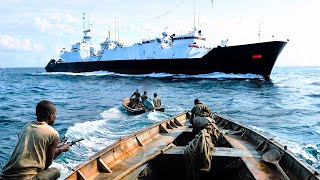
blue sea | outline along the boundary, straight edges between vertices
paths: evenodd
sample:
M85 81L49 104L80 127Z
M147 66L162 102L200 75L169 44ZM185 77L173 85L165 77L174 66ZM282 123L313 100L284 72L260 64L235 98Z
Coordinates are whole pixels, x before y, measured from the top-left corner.
M42 68L0 68L0 85L1 89L0 100L0 170L4 165L16 145L18 133L25 123L35 120L35 106L41 99L47 99L55 103L58 111L56 122L53 127L60 133L60 137L68 137L69 141L84 137L79 146L75 145L68 151L54 160L53 166L60 168L62 173L61 180L67 175L70 169L113 142L135 131L165 119L192 108L194 99L198 98L215 112L258 131L267 136L275 139L280 143L288 146L288 149L319 171L320 169L320 67L274 67L270 81L266 81L262 77L255 75L237 75L218 73L194 76L163 74L131 75L121 75L103 71L87 73L48 73ZM166 112L152 112L134 116L127 113L121 105L121 100L132 95L137 88L140 92L147 91L150 98L156 92L160 96Z

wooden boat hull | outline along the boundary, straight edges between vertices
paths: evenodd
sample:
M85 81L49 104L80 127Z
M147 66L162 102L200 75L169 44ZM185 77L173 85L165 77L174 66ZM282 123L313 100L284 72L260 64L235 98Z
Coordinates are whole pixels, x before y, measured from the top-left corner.
M207 74L215 72L220 72L238 74L256 74L261 75L267 79L269 79L272 70L277 58L287 43L283 41L272 41L268 42L265 42L232 46L224 47L216 47L209 51L207 54L200 58L175 58L175 57L163 59L130 59L108 60L102 59L98 61L68 62L61 62L51 59L45 68L47 72L76 72L74 73L85 72L100 71L100 70L113 72L123 74L142 74L159 73L182 74L196 75L201 74Z
M75 167L66 178L69 180L92 179L186 179L186 167L185 156L183 152L186 146L195 136L188 121L189 112L185 112L176 116L160 122L127 136L119 140L97 153L81 164ZM282 153L282 157L279 163L281 167L290 179L320 179L319 175L313 168L304 162L282 145L264 136L225 117L218 116L216 124L222 133L225 144L221 146L216 146L212 152L212 164L210 172L200 174L201 179L281 179L282 175L274 164L266 162L262 159L262 155L272 149L276 149Z
M145 113L146 111L142 106L138 108L132 108L127 105L130 103L130 98L126 98L122 100L122 105L130 114L137 115ZM165 108L164 110L164 107L160 106L162 107L156 107L155 110L157 111L164 112Z

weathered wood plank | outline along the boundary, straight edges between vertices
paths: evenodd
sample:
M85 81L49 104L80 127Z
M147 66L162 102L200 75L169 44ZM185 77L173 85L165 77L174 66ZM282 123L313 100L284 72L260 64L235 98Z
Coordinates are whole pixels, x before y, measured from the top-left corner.
M213 151L212 152L212 156L231 157L251 157L255 158L260 159L262 158L260 154L257 151L253 150L243 149L235 148L219 147L215 147ZM163 153L165 155L183 155L184 153L185 146L176 146Z

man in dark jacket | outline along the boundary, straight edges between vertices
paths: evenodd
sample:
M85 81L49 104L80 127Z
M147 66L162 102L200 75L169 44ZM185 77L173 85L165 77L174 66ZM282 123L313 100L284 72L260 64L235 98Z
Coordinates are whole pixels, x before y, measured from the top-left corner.
M202 103L201 103L199 99L195 99L194 102L194 106L191 111L191 115L190 122L193 126L196 133L200 131L203 126L205 126L209 123L215 123L214 119L215 115L212 112L210 108Z
M131 99L134 95L134 105L132 107L134 108L139 106L140 100L140 95L141 97L139 90L137 89L132 95L130 98Z

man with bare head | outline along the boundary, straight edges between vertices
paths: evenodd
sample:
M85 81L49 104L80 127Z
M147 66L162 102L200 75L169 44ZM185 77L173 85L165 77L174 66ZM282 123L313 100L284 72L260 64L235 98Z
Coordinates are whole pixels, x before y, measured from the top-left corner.
M60 175L59 169L55 168L48 168L52 163L53 159L55 158L62 152L68 151L71 144L65 144L57 148L59 141L59 133L50 125L53 125L56 119L56 113L57 113L55 105L51 102L47 100L43 100L38 103L36 107L36 111L37 121L33 121L24 125L21 131L18 136L18 141L16 146L9 160L5 166L4 166L0 176L0 179L57 179Z
M158 93L154 93L154 97L153 102L155 107L161 107L161 98L156 94Z
M140 103L140 97L141 99L140 95L141 97L139 90L137 89L132 95L130 98L131 100L134 96L134 106L133 104L132 108L138 108L138 107Z

